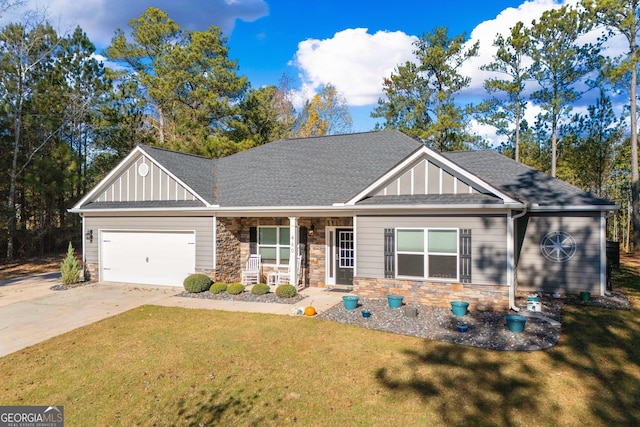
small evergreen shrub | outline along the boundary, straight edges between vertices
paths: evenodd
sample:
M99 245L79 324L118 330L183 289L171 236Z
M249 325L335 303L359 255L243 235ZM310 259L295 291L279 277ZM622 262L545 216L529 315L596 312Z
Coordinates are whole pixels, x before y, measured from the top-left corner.
M198 293L203 292L209 289L212 283L211 278L205 274L202 273L190 274L184 281L183 284L186 291L192 293Z
M69 243L66 257L61 264L61 269L62 283L66 285L74 284L78 282L80 277L80 265L76 258L74 253L74 249L70 241Z
M232 283L234 284L230 284L227 288L227 292L232 295L238 295L244 292L245 288L244 284L238 283Z
M293 297L297 295L297 292L296 287L290 284L282 284L277 287L275 292L278 297L283 298L289 298Z
M209 291L214 294L218 294L227 291L227 284L223 282L216 282L211 285Z
M261 283L254 285L251 290L252 294L257 295L262 295L267 294L270 290L269 285Z

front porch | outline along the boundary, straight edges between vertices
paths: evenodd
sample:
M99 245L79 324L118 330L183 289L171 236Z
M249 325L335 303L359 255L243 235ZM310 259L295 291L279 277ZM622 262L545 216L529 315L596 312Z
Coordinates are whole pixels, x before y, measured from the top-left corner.
M355 260L352 217L217 217L216 222L216 244L215 269L212 275L214 280L229 283L240 281L241 273L250 254L260 254L262 258L258 282L267 283L279 269L287 267L297 271L296 260L300 256L300 267L296 274L296 280L299 287L341 287L351 290Z

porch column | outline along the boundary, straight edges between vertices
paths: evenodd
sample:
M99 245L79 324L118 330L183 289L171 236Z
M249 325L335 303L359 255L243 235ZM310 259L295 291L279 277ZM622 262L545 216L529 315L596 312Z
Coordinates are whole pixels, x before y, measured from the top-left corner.
M297 274L298 274L297 268L298 246L298 234L297 217L289 217L290 225L290 248L289 267L291 284L297 288L298 280Z

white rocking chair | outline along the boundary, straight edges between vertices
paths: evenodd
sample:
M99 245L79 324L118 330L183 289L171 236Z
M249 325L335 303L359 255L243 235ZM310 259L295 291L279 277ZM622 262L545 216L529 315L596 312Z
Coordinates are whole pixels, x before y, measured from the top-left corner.
M297 284L291 283L292 277L289 266L285 269L278 271L276 281L276 285L285 284L292 284L298 288ZM296 268L297 272L296 276L299 283L301 280L301 256L298 256L296 260Z
M260 270L261 256L258 254L251 254L247 260L245 268L241 270L241 284L246 285L256 284L259 282Z

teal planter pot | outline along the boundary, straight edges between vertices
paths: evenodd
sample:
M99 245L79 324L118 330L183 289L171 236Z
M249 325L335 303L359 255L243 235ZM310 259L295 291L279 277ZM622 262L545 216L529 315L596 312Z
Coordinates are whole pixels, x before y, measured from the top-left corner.
M583 301L589 301L591 297L591 296L590 292L580 292L580 300Z
M469 304L468 302L460 301L452 301L451 303L452 311L455 317L456 316L463 316L467 314L467 312Z
M387 297L388 303L390 308L395 309L399 308L402 304L403 300L404 297L402 295L390 294Z
M345 309L350 311L354 310L357 306L359 298L358 296L352 295L346 295L342 297L343 303Z
M526 317L518 315L506 315L506 324L509 331L513 332L520 333L524 331L526 321Z

